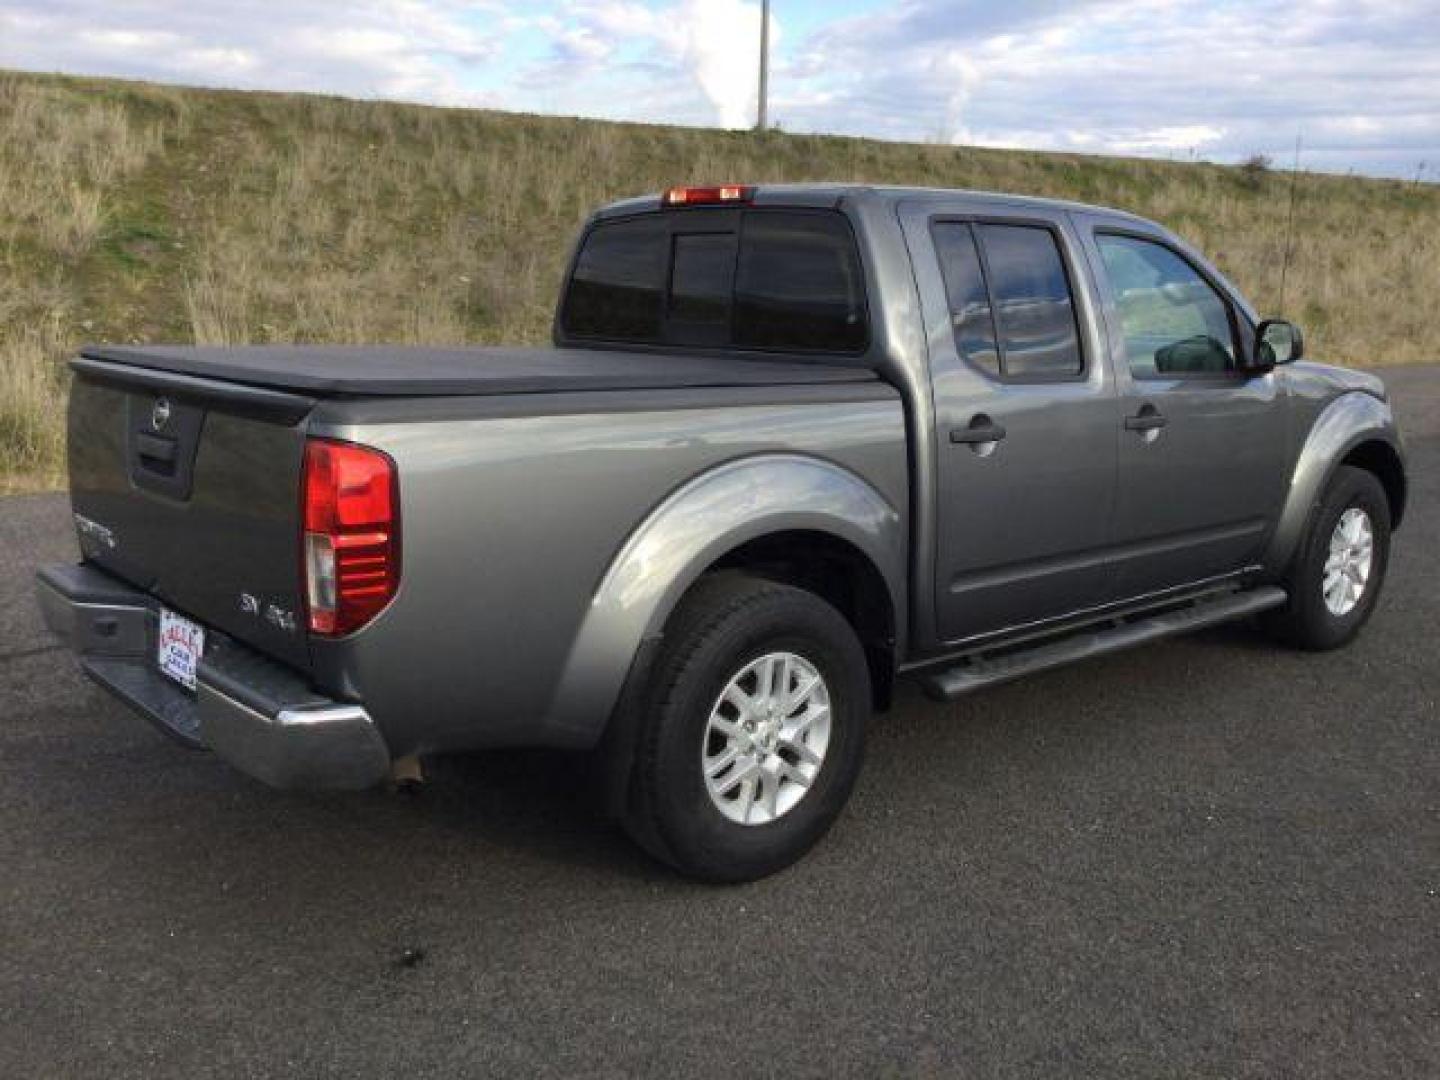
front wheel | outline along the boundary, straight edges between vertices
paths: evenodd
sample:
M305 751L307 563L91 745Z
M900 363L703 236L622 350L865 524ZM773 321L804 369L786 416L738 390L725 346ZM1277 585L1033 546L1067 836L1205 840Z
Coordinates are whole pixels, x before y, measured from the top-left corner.
M860 769L870 700L869 676L863 649L843 615L814 594L779 583L727 573L700 582L683 601L669 625L644 708L627 829L642 845L691 876L714 881L744 881L766 876L794 862L820 839L842 810Z
M1371 472L1344 465L1338 470L1325 493L1286 578L1290 601L1267 619L1267 626L1279 640L1297 647L1316 651L1336 648L1349 642L1359 632L1375 608L1388 564L1391 522L1388 500L1383 486Z

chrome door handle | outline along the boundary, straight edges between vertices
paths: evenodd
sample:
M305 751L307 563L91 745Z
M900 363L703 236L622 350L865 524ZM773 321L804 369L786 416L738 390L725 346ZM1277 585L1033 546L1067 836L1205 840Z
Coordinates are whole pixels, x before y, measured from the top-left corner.
M1159 430L1168 424L1167 418L1152 408L1147 411L1143 409L1136 415L1124 418L1124 429L1139 432L1147 432Z
M1006 437L1006 429L982 413L971 419L970 425L965 428L952 428L950 432L950 441L954 444L962 444L973 445L998 442Z

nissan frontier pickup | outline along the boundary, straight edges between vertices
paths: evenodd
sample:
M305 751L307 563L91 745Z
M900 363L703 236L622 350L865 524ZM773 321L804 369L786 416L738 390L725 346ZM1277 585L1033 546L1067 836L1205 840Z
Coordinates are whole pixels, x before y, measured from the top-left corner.
M1006 195L845 185L731 186L672 190L603 207L584 225L556 311L553 348L91 346L72 361L68 474L82 561L43 569L37 583L44 614L94 680L170 734L272 785L361 789L387 781L396 761L451 751L524 746L593 751L609 809L642 846L688 875L721 882L753 879L791 864L830 828L859 777L867 724L908 678L942 701L1073 661L1228 620L1259 616L1283 644L1318 651L1346 644L1375 610L1407 491L1402 443L1382 383L1371 375L1306 361L1298 328L1263 319L1201 254L1160 226L1120 211Z

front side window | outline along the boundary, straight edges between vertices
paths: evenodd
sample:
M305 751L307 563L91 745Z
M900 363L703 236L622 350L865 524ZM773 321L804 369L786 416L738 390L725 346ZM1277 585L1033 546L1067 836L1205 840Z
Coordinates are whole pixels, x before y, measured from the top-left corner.
M1129 367L1136 378L1151 378L1191 374L1224 374L1234 369L1235 345L1229 307L1216 290L1182 256L1161 243L1122 235L1100 234L1096 240L1119 315Z

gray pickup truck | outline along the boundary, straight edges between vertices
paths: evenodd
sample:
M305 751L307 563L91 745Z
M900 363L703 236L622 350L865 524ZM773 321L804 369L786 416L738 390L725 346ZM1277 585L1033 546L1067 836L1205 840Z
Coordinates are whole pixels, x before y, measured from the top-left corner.
M1374 610L1407 493L1403 449L1382 382L1370 375L1303 361L1298 329L1257 315L1205 258L1156 224L1114 210L993 194L838 185L680 188L599 209L576 246L549 348L88 347L73 362L68 469L82 562L43 569L37 587L49 625L69 642L88 675L171 734L277 786L370 787L416 755L514 745L594 750L607 806L645 848L688 874L717 881L754 879L798 859L836 819L860 772L866 724L905 676L942 701L1038 670L1226 620L1259 614L1290 645L1323 650L1351 640Z

